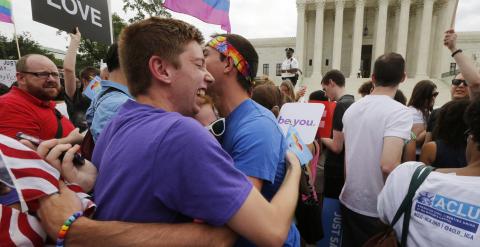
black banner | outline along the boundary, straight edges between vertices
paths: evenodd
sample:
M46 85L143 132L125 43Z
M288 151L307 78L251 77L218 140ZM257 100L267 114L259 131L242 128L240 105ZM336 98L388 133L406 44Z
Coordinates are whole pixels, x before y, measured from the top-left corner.
M107 44L111 44L112 40L109 9L107 0L31 0L33 20L71 33L75 27L78 27L83 36L89 39Z

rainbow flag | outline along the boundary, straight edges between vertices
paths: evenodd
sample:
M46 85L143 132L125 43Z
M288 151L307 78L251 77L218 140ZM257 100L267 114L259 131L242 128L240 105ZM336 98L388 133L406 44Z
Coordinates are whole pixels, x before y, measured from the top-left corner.
M12 18L12 7L11 0L0 0L0 22L13 23Z
M187 14L195 17L207 23L222 25L221 26L222 29L230 33L231 29L229 17L230 0L165 0L164 6L169 9L175 12Z

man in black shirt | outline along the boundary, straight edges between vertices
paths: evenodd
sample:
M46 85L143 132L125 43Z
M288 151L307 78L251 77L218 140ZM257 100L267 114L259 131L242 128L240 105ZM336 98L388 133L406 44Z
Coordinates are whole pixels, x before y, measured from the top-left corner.
M325 165L325 188L324 193L326 197L338 199L344 183L344 140L342 119L345 112L350 105L354 103L354 95L345 94L345 77L339 70L331 70L325 74L321 82L323 89L330 100L337 102L333 116L332 138L322 138L322 143L327 147L327 151Z

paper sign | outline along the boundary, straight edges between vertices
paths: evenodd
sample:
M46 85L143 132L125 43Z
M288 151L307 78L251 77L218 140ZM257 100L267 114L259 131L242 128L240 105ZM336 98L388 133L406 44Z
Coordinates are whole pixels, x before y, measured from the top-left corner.
M307 164L313 158L311 153L307 146L304 143L299 135L299 134L295 128L291 126L288 130L286 138L287 140L288 150L292 152L297 156L299 160L301 165L303 166Z
M323 114L325 106L323 104L313 103L287 103L282 106L278 119L278 123L282 130L285 136L286 135L289 127L292 126L298 131L299 135L304 142L308 144L313 142Z
M101 79L99 76L95 76L94 79L91 80L87 87L83 92L83 94L92 100L95 99L96 95L100 92L101 88L101 83L100 85Z
M14 60L0 60L0 83L4 84L10 87L16 80L16 61Z
M318 130L316 136L316 138L331 138L332 131L333 125L333 119L334 111L336 106L336 102L322 101L311 100L309 103L319 103L324 105L325 107Z

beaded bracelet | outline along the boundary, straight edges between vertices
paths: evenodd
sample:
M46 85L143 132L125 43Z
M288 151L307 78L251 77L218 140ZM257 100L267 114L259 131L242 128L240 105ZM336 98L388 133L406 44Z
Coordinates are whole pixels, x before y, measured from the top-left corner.
M81 211L77 211L65 221L63 225L62 225L57 237L56 246L59 247L63 247L66 235L72 223L80 217L83 216L83 212Z

